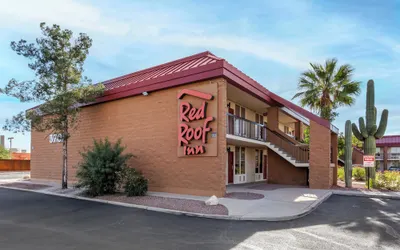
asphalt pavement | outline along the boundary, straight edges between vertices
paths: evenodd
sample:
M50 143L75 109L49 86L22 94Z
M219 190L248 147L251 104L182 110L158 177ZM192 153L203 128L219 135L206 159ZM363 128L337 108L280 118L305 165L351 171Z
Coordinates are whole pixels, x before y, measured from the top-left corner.
M175 249L319 249L400 249L400 200L374 199L357 197L333 196L326 201L310 214L300 219L284 222L252 222L217 220L166 214L87 201L59 197L29 192L10 190L0 188L0 249L24 250L67 249Z

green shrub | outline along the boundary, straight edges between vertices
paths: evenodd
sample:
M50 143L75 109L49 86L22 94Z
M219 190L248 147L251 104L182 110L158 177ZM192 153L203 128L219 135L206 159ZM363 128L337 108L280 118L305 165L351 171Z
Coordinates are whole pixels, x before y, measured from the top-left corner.
M337 172L338 178L339 180L344 181L345 177L345 174L344 167L339 167Z
M124 175L125 179L124 184L124 189L127 196L141 196L145 195L148 190L148 180L139 172L132 168L127 168Z
M389 190L400 191L400 172L392 171L385 171L383 172L377 172L376 174L375 183L375 187L381 189L385 189Z
M352 170L352 177L353 177L355 181L365 181L366 179L365 173L365 169L361 167L354 167Z
M123 171L127 166L127 162L132 156L132 154L122 154L126 147L121 146L121 138L114 145L106 138L104 141L100 139L99 141L95 140L93 142L93 147L86 149L80 153L82 157L82 161L78 165L77 176L78 180L77 187L85 188L87 195L91 196L95 196L115 193L118 185L121 183L123 175Z

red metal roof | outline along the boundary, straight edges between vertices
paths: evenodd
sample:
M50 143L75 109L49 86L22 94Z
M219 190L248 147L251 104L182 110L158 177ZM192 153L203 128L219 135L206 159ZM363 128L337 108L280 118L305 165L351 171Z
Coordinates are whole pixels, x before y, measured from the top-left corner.
M103 82L105 86L106 90L103 96L97 99L96 103L114 100L130 96L139 95L145 92L150 92L160 90L194 82L219 77L227 78L228 82L264 101L271 105L285 106L318 123L330 129L330 125L329 121L325 120L306 110L276 95L229 63L225 59L217 57L208 51L201 53L139 71Z
M136 72L123 76L109 80L105 81L104 83L106 90L110 90L122 87L147 81L164 76L169 76L181 72L215 63L224 59L222 59L215 56L209 52L205 52L198 54L160 65Z
M400 146L400 135L387 135L389 136L385 136L380 139L376 140L376 146L380 147L387 146L391 147L396 146Z

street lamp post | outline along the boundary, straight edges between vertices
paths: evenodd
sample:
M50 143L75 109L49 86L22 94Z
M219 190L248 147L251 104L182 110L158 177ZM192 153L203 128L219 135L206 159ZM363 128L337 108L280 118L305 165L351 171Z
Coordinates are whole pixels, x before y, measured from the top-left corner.
M12 144L12 140L15 138L13 137L8 137L8 139L10 142L10 151L11 153Z

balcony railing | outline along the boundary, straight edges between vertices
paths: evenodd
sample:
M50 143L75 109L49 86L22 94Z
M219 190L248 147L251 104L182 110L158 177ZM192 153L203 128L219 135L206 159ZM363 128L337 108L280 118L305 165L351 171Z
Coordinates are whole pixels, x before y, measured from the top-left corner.
M261 124L241 118L237 116L228 113L227 116L227 133L230 134L260 141L266 141L266 127Z
M237 116L227 113L227 133L229 134L260 141L269 142L277 147L286 153L291 157L298 163L309 163L309 149L308 145L300 144L295 144L280 134L276 132L270 130L265 126L261 124L241 118Z
M400 153L388 153L388 160L399 160L400 158Z
M383 154L376 154L375 157L376 160L383 160L384 158Z

